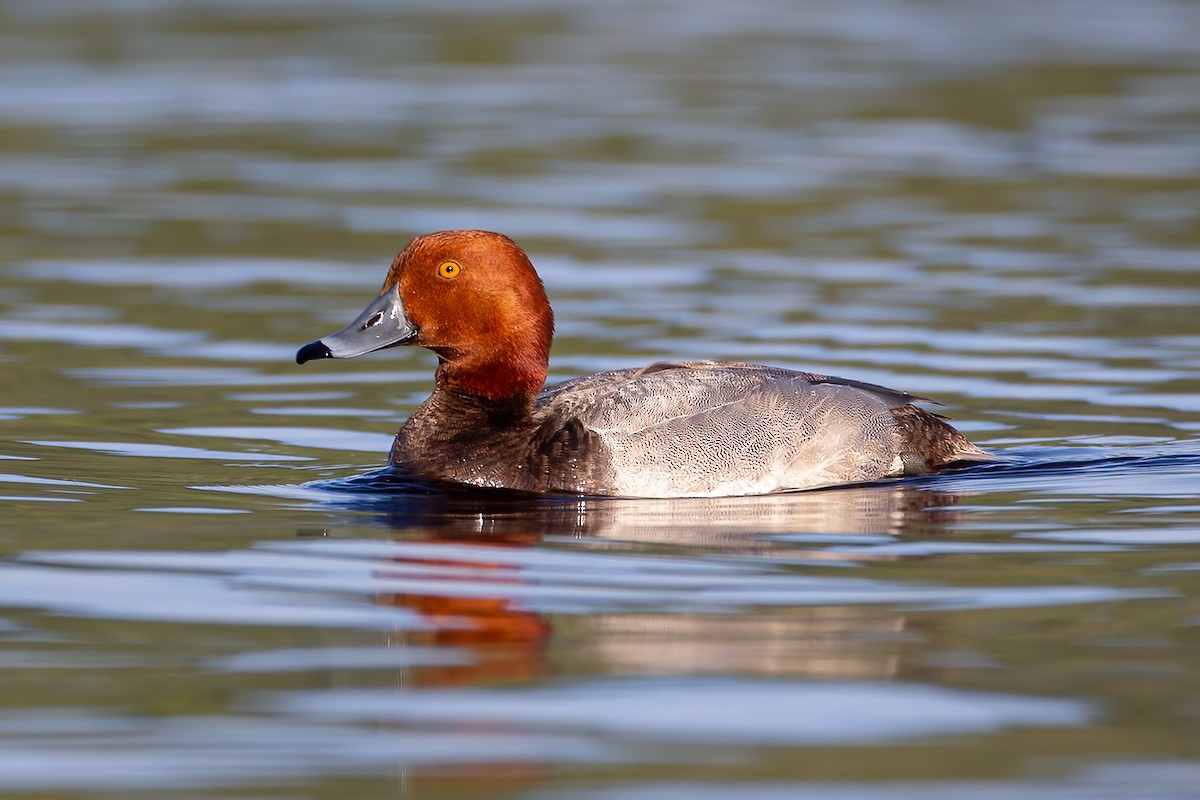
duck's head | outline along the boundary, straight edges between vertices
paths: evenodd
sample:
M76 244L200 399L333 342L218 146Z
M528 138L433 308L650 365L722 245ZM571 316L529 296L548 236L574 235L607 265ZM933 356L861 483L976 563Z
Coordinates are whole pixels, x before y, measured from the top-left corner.
M438 386L493 399L537 394L545 380L554 319L541 281L524 251L514 241L498 233L470 230L437 232L416 238L394 259L380 293L347 328L301 347L296 356L298 364L321 358L350 358L390 347L410 345L424 346L439 355Z

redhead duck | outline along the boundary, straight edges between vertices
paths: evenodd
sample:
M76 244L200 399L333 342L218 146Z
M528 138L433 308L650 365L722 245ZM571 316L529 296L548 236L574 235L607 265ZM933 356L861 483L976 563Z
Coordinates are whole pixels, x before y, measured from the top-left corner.
M673 362L595 374L545 387L554 319L542 283L524 250L507 236L486 231L445 231L417 237L394 259L380 294L347 328L300 348L297 363L324 358L348 358L404 344L430 348L439 357L434 391L401 428L391 450L390 465L419 478L541 493L663 497L750 495L850 484L934 471L953 464L994 460L936 415L912 404L924 398L866 383L768 366L731 362Z

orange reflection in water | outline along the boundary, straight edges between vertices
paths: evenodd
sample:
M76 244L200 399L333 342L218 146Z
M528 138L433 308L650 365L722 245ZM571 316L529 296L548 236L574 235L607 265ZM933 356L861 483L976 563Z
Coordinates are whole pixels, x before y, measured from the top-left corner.
M410 567L415 564L431 567L431 577L442 583L469 582L474 585L495 584L498 588L495 596L460 597L449 594L400 593L379 595L379 603L412 609L434 625L431 631L408 635L407 640L413 644L469 649L476 661L468 665L417 668L412 671L411 680L414 685L428 687L520 683L531 681L548 674L544 648L552 632L551 625L539 614L520 608L519 601L505 595L502 586L521 582L517 566L489 561L485 554L490 549L523 547L538 541L537 536L505 536L487 539L486 543L454 541L455 546L480 550L480 558L468 560L437 558L398 558L393 561ZM448 575L434 568L463 568L462 576ZM450 539L428 539L434 543L451 543ZM382 578L389 575L385 566L378 572Z

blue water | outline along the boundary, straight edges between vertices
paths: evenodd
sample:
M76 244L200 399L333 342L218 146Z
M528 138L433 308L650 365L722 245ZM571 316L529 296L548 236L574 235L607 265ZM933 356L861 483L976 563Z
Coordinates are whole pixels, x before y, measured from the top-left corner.
M707 798L1194 798L1200 636L1200 77L1198 8L1175 1L911 2L576 3L539 0L487 4L13 0L0 11L0 678L0 794L54 798ZM764 362L873 382L926 396L1001 462L919 478L771 497L662 500L538 497L419 484L382 471L394 432L429 392L436 359L416 350L296 367L296 347L347 323L377 291L391 258L413 235L457 225L502 230L529 249L557 313L551 379L688 357Z

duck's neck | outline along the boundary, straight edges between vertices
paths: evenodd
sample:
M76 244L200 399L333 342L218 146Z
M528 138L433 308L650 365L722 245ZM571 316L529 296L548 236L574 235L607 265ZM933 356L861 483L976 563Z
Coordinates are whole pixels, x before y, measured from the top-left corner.
M528 399L529 404L541 389L546 379L548 368L546 361L510 355L511 357L486 359L467 357L450 358L440 357L435 379L438 389L477 397L485 401L497 402Z
M434 410L440 419L463 426L489 426L494 425L511 427L529 419L535 403L535 395L525 394L493 399L459 389L439 386L418 411Z

